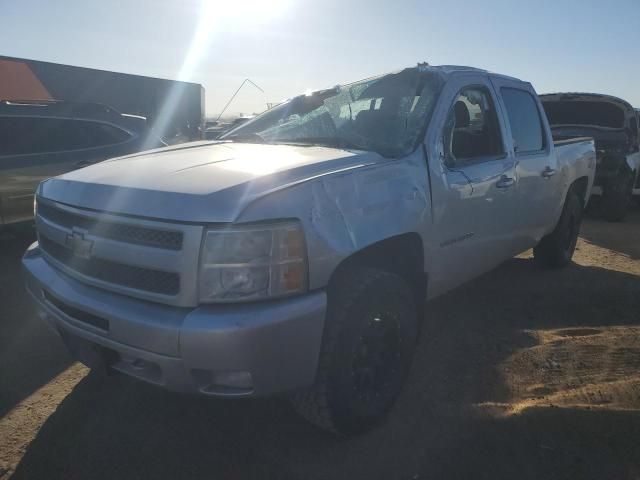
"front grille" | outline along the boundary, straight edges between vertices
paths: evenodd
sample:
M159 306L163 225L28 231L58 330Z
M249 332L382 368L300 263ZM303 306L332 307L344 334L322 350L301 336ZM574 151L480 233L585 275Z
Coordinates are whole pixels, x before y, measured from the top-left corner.
M109 331L109 321L105 319L66 304L46 291L43 290L43 297L57 309L68 316L80 322L88 324L105 331Z
M115 222L98 220L53 207L45 203L39 202L36 213L44 219L69 229L76 227L86 230L92 235L133 244L173 250L181 250L183 242L183 233L178 231L162 230Z
M43 235L39 235L39 242L44 252L67 267L88 277L114 284L153 293L168 295L178 295L180 288L180 276L176 273L163 271L121 264L116 262L95 258L85 259L77 256L69 249L51 240Z

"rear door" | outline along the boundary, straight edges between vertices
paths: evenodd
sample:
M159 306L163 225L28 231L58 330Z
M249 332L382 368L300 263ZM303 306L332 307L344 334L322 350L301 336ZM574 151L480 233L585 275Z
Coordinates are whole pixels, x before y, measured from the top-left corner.
M559 168L542 106L531 85L495 76L492 81L499 95L499 99L506 114L508 155L514 160L518 185L515 198L517 210L515 230L520 251L536 245L542 236L548 233L550 218L562 201L560 197L563 190L558 183L560 181Z
M452 78L447 84L434 118L441 118L437 137L427 143L436 146L436 150L429 153L434 205L434 223L433 234L435 238L431 294L438 294L488 270L513 255L512 235L515 219L514 204L517 182L513 158L508 155L505 142L506 132L502 120L503 115L487 75L473 73Z
M94 121L47 117L4 116L0 118L0 206L4 223L7 224L30 220L33 215L33 196L38 184L43 180L87 165L91 163L127 153L126 145L131 144L136 139L126 131L109 124Z

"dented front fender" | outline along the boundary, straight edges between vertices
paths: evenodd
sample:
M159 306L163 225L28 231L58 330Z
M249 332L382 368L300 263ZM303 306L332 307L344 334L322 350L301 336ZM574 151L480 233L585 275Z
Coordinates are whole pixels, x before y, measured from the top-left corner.
M404 233L415 232L423 236L425 225L430 224L430 209L427 177L424 157L419 151L403 159L388 161L321 176L307 182L277 191L256 200L243 212L238 221L242 222L281 218L297 218L303 223L308 247L310 288L322 288L327 284L332 273L342 261L357 252L373 244Z

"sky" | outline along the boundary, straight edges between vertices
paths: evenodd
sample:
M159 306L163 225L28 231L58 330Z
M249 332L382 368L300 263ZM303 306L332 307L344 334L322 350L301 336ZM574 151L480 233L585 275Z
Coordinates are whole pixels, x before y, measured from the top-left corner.
M265 93L247 84L227 112L248 114L264 110L267 102L276 103L307 90L333 86L428 61L432 65L445 64L468 65L510 75L532 82L538 92L585 91L618 95L640 108L640 0L225 0L0 0L0 54L109 70L197 82L205 86L207 115L216 116L245 78L251 78Z

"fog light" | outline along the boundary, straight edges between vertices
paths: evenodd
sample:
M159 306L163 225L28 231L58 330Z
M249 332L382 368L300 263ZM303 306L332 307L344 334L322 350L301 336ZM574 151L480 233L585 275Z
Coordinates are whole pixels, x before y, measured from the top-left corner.
M224 396L241 396L253 393L253 381L251 373L244 371L213 372L209 370L197 369L193 369L192 374L199 391L203 393Z

